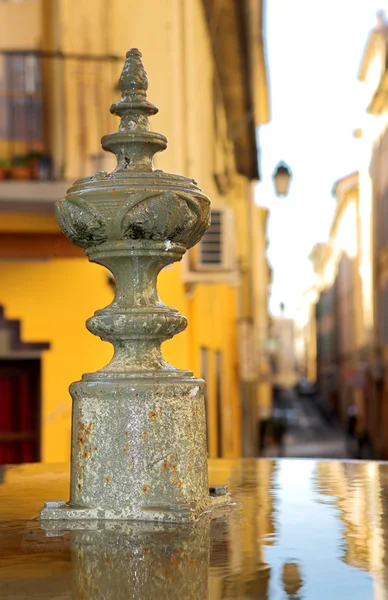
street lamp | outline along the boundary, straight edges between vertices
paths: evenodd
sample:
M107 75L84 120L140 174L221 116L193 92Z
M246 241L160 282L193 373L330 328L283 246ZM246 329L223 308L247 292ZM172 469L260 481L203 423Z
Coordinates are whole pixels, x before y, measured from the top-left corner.
M292 174L288 166L284 162L278 163L278 165L273 175L274 185L275 185L275 189L277 196L284 196L288 194Z
M296 595L300 590L302 588L303 582L302 574L301 574L299 566L297 563L286 563L283 565L282 580L283 584L283 588L289 598L296 598Z

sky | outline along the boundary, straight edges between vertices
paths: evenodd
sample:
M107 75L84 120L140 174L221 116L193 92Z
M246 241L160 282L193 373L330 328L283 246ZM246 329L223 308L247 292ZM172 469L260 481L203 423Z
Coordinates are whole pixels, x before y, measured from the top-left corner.
M286 316L295 316L302 294L313 282L312 266L308 258L314 243L327 241L335 209L332 191L334 181L358 169L358 141L353 135L353 131L360 126L362 113L365 109L365 96L363 85L357 78L362 55L370 31L377 22L376 12L383 10L388 15L388 0L266 0L266 43L270 93L271 122L259 128L261 181L256 188L256 202L270 209L268 228L269 243L268 258L274 272L270 302L270 313L278 316L280 303L284 302ZM288 197L275 197L272 175L279 161L286 161L293 174Z

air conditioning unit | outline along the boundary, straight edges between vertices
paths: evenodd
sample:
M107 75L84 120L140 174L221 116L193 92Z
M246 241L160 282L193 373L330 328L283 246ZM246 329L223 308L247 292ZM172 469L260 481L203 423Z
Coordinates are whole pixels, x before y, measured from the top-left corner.
M219 282L238 283L236 236L236 227L234 211L229 206L222 206L212 209L211 215L211 224L201 240L188 254L183 261L184 267L184 280L187 282L202 282L215 283Z
M194 258L194 267L196 271L230 271L236 269L236 254L235 241L236 235L234 213L230 207L220 207L212 210L211 217L211 224L197 247L197 251Z

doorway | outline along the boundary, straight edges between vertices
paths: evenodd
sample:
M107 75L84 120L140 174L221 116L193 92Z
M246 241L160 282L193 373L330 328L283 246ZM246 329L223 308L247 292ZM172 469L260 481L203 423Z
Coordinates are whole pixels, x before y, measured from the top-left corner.
M14 464L36 462L40 461L40 379L41 363L40 359L0 359L0 464Z

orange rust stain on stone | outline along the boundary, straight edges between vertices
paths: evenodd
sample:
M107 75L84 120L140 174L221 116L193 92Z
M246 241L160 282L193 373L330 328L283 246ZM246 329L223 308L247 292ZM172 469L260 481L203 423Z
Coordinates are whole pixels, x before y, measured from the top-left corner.
M177 467L174 461L175 461L175 457L174 456L170 456L170 460L169 462L166 458L163 462L161 466L161 471L166 472L169 468L171 472L171 483L176 486L180 487L184 484L183 483L179 478L178 480L176 470Z
M111 479L110 477L106 477L105 479L106 483L110 483Z
M144 494L147 493L150 487L151 486L147 483L145 483L142 488L142 491Z
M172 554L171 560L171 564L173 569L176 569L180 566L181 562L181 561L177 556L173 555Z
M156 411L152 410L148 412L148 415L151 420L155 421L157 417Z
M89 438L94 428L94 423L89 423L86 427L83 422L79 422L78 427L77 445L79 449L79 454L78 458L82 458L85 460L89 458L93 448L89 441ZM79 468L80 466L80 462L78 459L77 466ZM93 450L98 450L95 446Z
M121 451L125 453L130 449L130 447L129 432L127 431L124 432L125 436L125 442L124 449Z
M147 431L143 432L142 436L143 438L147 438L148 436L149 435Z

